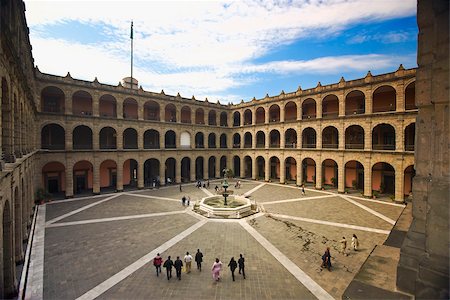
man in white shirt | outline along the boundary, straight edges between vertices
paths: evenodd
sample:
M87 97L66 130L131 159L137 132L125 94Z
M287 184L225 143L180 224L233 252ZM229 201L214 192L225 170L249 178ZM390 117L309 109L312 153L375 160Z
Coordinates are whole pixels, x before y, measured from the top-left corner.
M186 273L190 273L191 271L191 264L193 257L188 253L190 252L186 252L186 256L185 254L184 259L186 266Z

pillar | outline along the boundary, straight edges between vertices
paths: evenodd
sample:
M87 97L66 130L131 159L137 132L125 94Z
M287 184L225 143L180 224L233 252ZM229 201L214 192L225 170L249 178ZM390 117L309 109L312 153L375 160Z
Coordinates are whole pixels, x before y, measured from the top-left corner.
M300 101L297 106L297 120L299 120L297 121L302 120L302 104Z
M285 160L284 155L279 158L280 162L280 183L283 184L285 183L285 176L286 172L285 167Z
M317 163L316 161L316 189L321 189L322 187L322 163L319 159Z
M397 165L396 163L394 167L395 173L395 191L394 200L398 202L403 202L404 198L404 176L403 159L398 157L397 161Z
M203 178L206 180L210 179L209 178L209 158L208 160L205 156L203 159Z
M166 164L165 166L165 160L164 162L161 158L160 165L159 173L160 175L160 183L161 185L165 185L166 183L165 168Z
M245 157L241 157L240 160L240 176L238 177L242 178L245 178Z
M116 149L123 149L123 129L120 127L116 129Z
M221 178L222 174L220 173L222 173L220 169L220 157L216 157L215 160L215 177L217 178Z
M403 83L399 83L396 87L396 112L404 112L405 110L405 92Z
M322 149L322 129L320 125L320 123L317 129L316 127L316 148L318 149Z
M68 198L72 198L74 193L73 182L73 164L67 160L67 162L65 172L65 197Z
M268 107L264 107L265 111L265 124L269 124L270 114L269 109Z
M100 148L99 145L100 144L99 133L100 129L98 127L94 126L93 125L92 132L92 136L93 150L98 150Z
M99 194L100 192L100 164L98 164L94 163L93 172L93 193L95 194Z
M285 147L285 138L286 132L283 130L285 129L281 130L280 131L280 149L284 149Z
M67 126L67 128L65 130L65 150L68 151L72 150L73 148L73 131L71 131L69 126Z
M257 162L255 157L253 160L252 158L252 174L251 178L254 180L256 180L257 168Z
M368 197L372 197L372 169L370 163L368 164L364 164L364 196ZM371 160L369 159L365 159L369 161Z
M123 101L121 102L116 102L117 119L123 119Z
M338 166L338 193L344 193L345 191L345 178L344 180L345 174L345 166L343 163L343 159L341 159L339 165L339 162L337 162Z
M365 114L372 114L373 98L372 90L370 89L365 92Z
M138 189L140 189L144 188L144 162L141 160L143 159L138 159L137 162L138 166L137 167L137 173Z
M303 167L302 162L299 156L299 161L298 161L296 166L297 168L297 177L296 184L299 186L303 184Z
M364 150L372 150L372 126L368 125L370 126L364 127Z
M182 158L181 157L177 157L175 163L175 183L181 183L181 162Z
M285 120L285 106L281 106L280 104L280 122L284 122Z
M395 139L396 137L395 146L395 150L398 151L404 151L404 131L403 122L397 122L397 124L392 124L394 127L396 132L395 133Z
M195 181L196 179L195 164L195 160L194 158L190 158L190 179L191 181Z
M251 110L252 114L252 125L255 125L256 123L256 108L254 108Z
M116 189L118 192L122 192L123 190L123 161L122 159L118 159L117 164L117 171L116 169L117 177Z

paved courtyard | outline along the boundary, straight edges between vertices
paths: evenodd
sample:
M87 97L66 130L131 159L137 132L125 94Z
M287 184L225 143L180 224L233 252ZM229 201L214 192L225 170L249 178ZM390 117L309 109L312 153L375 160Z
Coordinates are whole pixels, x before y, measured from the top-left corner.
M242 181L241 189L234 189L235 194L244 194L257 203L262 211L245 219L237 220L207 219L192 212L192 205L198 200L213 192L218 181L212 181L209 190L199 189L192 184L184 185L181 193L178 186L164 187L158 190L145 190L50 202L39 207L26 297L34 299L286 299L325 299L340 298L376 244L383 244L405 206L388 202L368 200L360 197L307 189L305 196L294 186L251 181ZM169 255L183 257L186 251L194 254L199 247L204 255L203 271L199 272L194 268L190 274L183 273L180 282L175 277L168 281L164 275L157 277L151 260L159 251L164 259ZM232 255L237 259L241 252L246 259L246 280L238 274L235 283L231 279L231 274L227 266ZM215 257L220 258L224 265L220 282L213 281L210 269ZM330 247L333 267L331 272L320 269L321 257L326 247ZM350 249L351 234L356 234L360 242L360 250L356 252ZM347 256L339 253L339 241L344 235L348 241ZM180 200L183 195L191 197L191 207L183 207Z

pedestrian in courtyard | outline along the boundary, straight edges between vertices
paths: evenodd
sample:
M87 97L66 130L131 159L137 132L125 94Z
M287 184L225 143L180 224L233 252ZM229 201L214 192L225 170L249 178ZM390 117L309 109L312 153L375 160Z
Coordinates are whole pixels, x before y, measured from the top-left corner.
M184 257L184 261L186 265L186 273L190 273L191 271L191 264L193 257L188 253L190 252L186 252L186 255Z
M219 258L216 258L211 270L212 270L212 274L213 278L215 281L219 281L220 279L220 273L222 266L222 262L220 262Z
M347 239L346 241L345 237L342 237L341 241L340 239L340 250L341 254L346 255Z
M359 246L359 242L357 236L354 234L353 233L352 240L351 244L355 252L356 251L357 251Z
M190 206L190 202L191 200L190 196L187 196L187 206Z
M184 195L181 200L182 200L182 204L184 207L186 202L186 198Z
M161 270L162 258L158 252L157 255L153 260L153 263L156 269L156 273L158 277L161 272Z
M179 191L182 192L182 184L180 183L179 187Z
M208 178L207 183L207 187L209 190L210 183Z
M330 272L331 270L331 258L330 249L331 248L327 247L323 255L322 256L322 261L321 268L327 268Z
M239 274L242 274L244 279L246 279L245 272L245 260L242 254L240 254L240 258L238 260L239 270Z
M230 269L232 276L232 280L235 281L235 277L234 273L236 268L237 268L237 263L234 258L235 257L232 257L228 265L228 266Z
M171 277L172 279L172 273L173 261L171 260L171 256L168 256L168 259L164 262L163 267L166 268L167 278L169 281Z
M216 195L217 193L219 189L219 188L216 184L215 189Z
M183 263L180 259L178 255L177 258L174 263L174 266L176 270L176 275L179 280L181 280L181 273L183 265Z
M302 195L305 195L305 190L304 185L303 183L301 187Z
M201 270L201 264L203 260L203 256L202 251L201 253L199 249L197 249L197 252L195 256L195 260L197 264L197 268L200 272Z

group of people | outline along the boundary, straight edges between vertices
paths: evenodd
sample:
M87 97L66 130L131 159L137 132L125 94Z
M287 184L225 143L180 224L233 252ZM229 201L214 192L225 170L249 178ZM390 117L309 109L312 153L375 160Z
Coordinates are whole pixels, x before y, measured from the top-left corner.
M328 246L322 256L322 261L321 268L325 268L331 271L331 258L330 249ZM344 236L340 241L340 251L342 255L348 256L348 253L346 252L347 246L347 241ZM351 245L354 251L358 251L359 247L359 241L356 235L354 234L353 233L351 241Z
M190 196L183 196L181 200L183 206L190 206L190 202L191 200Z
M202 181L200 180L197 181L196 186L198 188L209 188L210 184L209 179L207 180L202 183Z
M170 280L172 277L172 269L175 268L177 278L181 281L181 275L183 266L185 266L186 273L190 273L192 261L195 260L197 266L197 270L201 272L202 269L203 255L199 248L196 253L195 258L187 252L182 261L178 255L174 262L169 255L163 264L163 260L159 253L155 256L153 260L153 264L155 267L157 277L161 272L161 267L166 268L167 280ZM230 269L232 276L232 280L235 281L235 277L234 273L238 266L239 268L239 274L242 274L245 280L245 259L241 253L237 263L233 256L228 265ZM215 281L220 281L220 272L222 269L222 262L217 258L216 258L211 268L212 276Z

